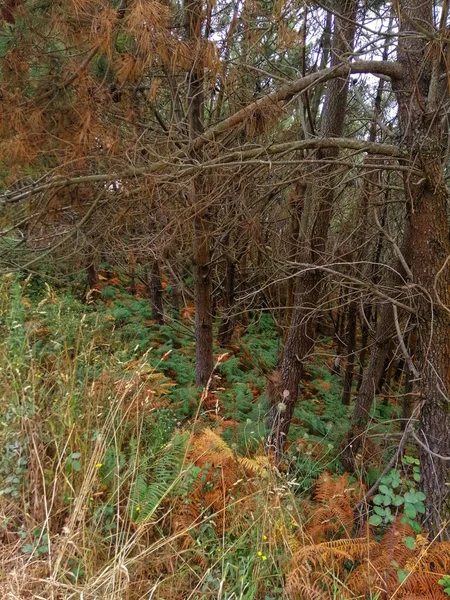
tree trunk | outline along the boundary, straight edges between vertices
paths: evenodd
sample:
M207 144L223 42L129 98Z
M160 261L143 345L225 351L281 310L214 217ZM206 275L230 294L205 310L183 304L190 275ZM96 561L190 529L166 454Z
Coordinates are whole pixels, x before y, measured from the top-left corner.
M154 261L150 274L150 290L151 298L152 320L153 320L160 324L164 323L163 294L160 269L158 261Z
M351 302L348 309L347 346L346 350L347 360L344 378L343 392L342 401L344 405L349 405L350 403L354 369L356 348L356 335L357 313L357 306L355 302Z
M271 410L269 416L267 446L274 450L276 461L281 458L290 424L298 397L298 388L303 373L304 361L314 346L314 318L321 295L322 274L320 269L306 271L298 278L293 312L282 361L281 374L284 387L283 402L279 402L276 410ZM336 182L334 165L324 165L320 176L309 189L310 193L305 199L305 209L302 216L302 224L310 219L308 227L303 228L307 237L304 250L298 254L302 262L319 266L324 260L326 239L333 210L334 190ZM328 83L322 118L321 130L324 137L341 136L344 128L345 108L347 103L348 87L348 80L336 78ZM331 65L336 65L352 52L358 0L347 0L339 4L339 11L342 16L335 16L334 24ZM329 160L338 156L338 148L318 151L318 158Z
M200 386L206 385L213 371L213 331L212 300L212 285L210 269L210 225L208 215L202 219L196 218L195 225L196 245L194 279L195 321L196 355L196 384Z
M341 459L346 469L350 471L355 469L355 458L364 442L363 435L369 418L371 406L382 377L385 363L392 337L395 333L393 309L389 303L383 306L381 318L377 327L376 338L371 350L369 362L364 372L364 376L359 390L354 409L350 429L344 441Z
M401 428L403 432L407 428L408 423L414 412L414 406L417 401L417 397L414 393L414 375L405 364L405 376L404 395L402 401L402 415ZM416 355L417 339L417 330L414 328L409 337L408 349L413 361Z
M433 33L433 0L399 0L400 17L398 58L403 68L403 79L397 90L401 135L404 149L409 155L412 165L423 172L419 175L411 173L405 176L405 187L410 207L412 258L412 272L418 294L415 299L418 316L418 363L421 376L420 387L422 403L418 436L422 443L420 450L421 466L421 486L426 496L424 522L427 529L436 535L444 533L450 515L448 485L450 470L450 463L437 456L450 457L449 388L450 384L450 274L448 264L450 253L448 214L448 196L445 184L441 152L440 109L444 92L438 85L442 72L440 47L437 38L445 33L447 14L442 15L440 34ZM422 30L429 31L436 41L429 42Z
M225 285L222 296L223 300L223 314L218 332L219 343L223 346L229 344L233 335L234 327L234 320L230 313L233 307L235 292L235 286L236 264L235 260L228 254L226 257L226 268Z
M306 192L307 188L305 183L298 181L294 188L291 192L288 199L291 216L290 217L290 234L289 239L290 247L288 251L289 260L295 261L298 257L299 241L300 225L303 211ZM296 280L294 276L290 276L287 282L287 291L285 317L285 323L286 331L288 333L292 315L295 293L295 286Z
M196 384L202 386L206 385L213 371L213 317L211 272L210 268L211 258L210 242L211 234L211 216L209 208L201 205L204 201L205 184L203 176L199 174L194 179L191 186L191 204L195 207L194 228L194 290L195 312L196 368ZM188 75L188 110L189 130L191 141L202 134L204 130L203 117L204 100L203 77L203 63L201 38L202 22L204 17L202 4L201 0L184 0L186 38L192 43L195 50L192 67ZM201 160L201 151L197 151L193 157L197 161Z
M98 270L98 260L95 255L91 255L88 259L88 263L86 267L86 271L87 291L84 298L85 302L90 303L88 302L95 303L100 296L100 292Z

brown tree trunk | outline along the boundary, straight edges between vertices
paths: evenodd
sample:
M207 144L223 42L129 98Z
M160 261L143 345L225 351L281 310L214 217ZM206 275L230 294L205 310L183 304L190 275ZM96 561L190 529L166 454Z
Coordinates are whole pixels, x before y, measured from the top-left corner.
M424 524L435 535L444 532L450 515L448 482L450 473L450 462L440 458L450 456L449 390L450 385L450 275L448 260L450 253L448 214L448 199L441 154L440 108L445 91L438 85L442 72L440 47L433 29L433 0L399 0L400 20L398 58L403 68L403 79L397 90L401 135L404 149L409 155L412 164L423 172L419 176L412 173L405 176L405 187L410 208L412 256L411 267L418 294L415 299L418 315L418 364L421 375L420 387L422 402L419 430L421 467L421 487L426 496ZM445 33L446 13L441 20L441 36ZM429 31L435 41L429 42L423 30Z
M417 397L414 393L414 389L415 377L405 364L405 376L404 395L402 401L402 415L401 428L403 432L406 428L409 421L413 414L415 405L417 401ZM414 328L409 337L408 347L412 360L414 360L416 355L417 339L417 330Z
M348 312L344 307L338 309L338 312L335 327L334 335L336 346L335 355L331 369L332 373L338 376L341 376L341 365L344 351L346 335L347 317ZM340 294L337 301L340 303Z
M86 271L87 291L84 298L85 302L90 302L95 303L100 296L100 291L98 269L98 260L96 256L92 255L88 258L88 263L86 267Z
M247 282L249 276L248 261L248 244L245 244L242 252L242 256L239 265L239 278L240 282ZM249 325L249 315L248 310L244 309L241 307L239 312L238 321L240 326L242 330L241 334L245 333Z
M207 215L202 218L196 218L195 225L195 233L196 243L194 277L195 321L196 356L196 384L200 386L206 385L213 371L213 318L212 295L212 285L210 269L210 224L209 219Z
M290 247L288 253L289 259L294 261L298 258L300 223L303 211L306 192L306 185L302 182L298 182L295 187L291 192L289 196L289 206L291 215L290 222L290 232L289 241ZM287 282L287 291L285 317L285 322L286 332L288 332L292 316L295 293L295 289L296 277L290 276Z
M281 375L284 387L283 400L277 404L276 410L271 410L269 416L267 446L273 450L278 461L281 457L298 397L298 388L303 373L304 361L314 346L314 318L321 295L322 274L320 269L309 269L297 279L293 314L285 346L281 368ZM310 193L305 199L305 208L302 221L312 218L308 227L305 248L299 255L301 262L319 266L323 264L327 234L333 211L335 180L335 169L333 165L324 165L320 176L309 189ZM336 79L328 83L322 118L321 129L324 137L341 136L344 128L345 111L343 107L347 106L348 80ZM334 18L334 24L331 65L337 65L351 53L355 29L358 0L347 0L339 4L339 11L341 15ZM338 157L338 148L318 151L318 159L331 159Z
M377 327L376 337L372 347L369 362L364 372L364 376L359 390L354 409L350 429L344 441L341 459L347 470L353 470L355 466L355 458L364 442L363 435L369 418L371 406L382 377L385 363L392 337L395 333L393 310L391 304L385 304L383 308L380 320Z
M163 290L161 280L161 274L158 260L154 261L150 274L150 290L151 298L152 320L153 320L160 324L164 323L163 294Z
M196 384L202 386L206 385L213 371L213 317L211 272L210 268L211 258L210 242L211 234L211 215L208 206L200 206L204 203L205 189L205 182L202 175L197 175L191 184L191 202L195 209L194 224L194 290L195 312L196 368ZM192 60L192 67L188 75L188 110L189 130L191 141L202 134L204 130L203 118L204 102L202 41L201 36L203 17L204 19L202 0L184 0L186 38L191 42L194 53ZM201 151L197 151L194 157L198 162L201 158Z
M346 352L347 360L344 378L343 392L342 401L344 405L349 405L350 403L354 369L356 349L357 313L357 306L355 302L351 302L348 309L347 343Z
M227 254L226 259L226 269L225 284L222 296L223 300L223 314L218 332L218 339L221 346L227 345L231 340L234 329L234 320L230 313L233 307L235 291L236 262L231 256Z

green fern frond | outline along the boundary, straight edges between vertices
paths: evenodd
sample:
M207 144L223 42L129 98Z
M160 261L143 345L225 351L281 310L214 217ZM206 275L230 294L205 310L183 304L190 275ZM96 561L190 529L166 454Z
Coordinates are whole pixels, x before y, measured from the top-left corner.
M154 460L151 467L147 460L140 464L139 471L131 487L129 497L129 507L131 519L138 523L141 523L151 518L168 495L174 492L182 474L182 469L188 438L186 434L178 433Z

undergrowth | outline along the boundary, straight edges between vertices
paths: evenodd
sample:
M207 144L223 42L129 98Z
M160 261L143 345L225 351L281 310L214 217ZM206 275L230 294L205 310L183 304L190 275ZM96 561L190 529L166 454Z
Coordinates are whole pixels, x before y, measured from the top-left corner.
M450 568L450 547L445 543L430 543L410 515L405 521L400 498L419 509L420 498L414 487L419 476L414 458L385 480L385 495L396 509L389 513L383 498L364 500L372 522L356 534L353 508L364 496L366 486L342 472L337 450L348 414L341 402L340 380L331 372L326 339L302 382L304 401L296 409L285 463L277 469L264 451L266 407L265 377L277 364L280 338L269 314L260 315L225 351L217 346L215 390L199 390L194 383L194 349L190 319L171 319L161 326L152 322L148 299L131 296L122 284L104 287L98 305L83 304L66 289L56 289L41 279L10 276L0 279L0 382L1 386L0 457L0 595L6 598L158 599L162 600L209 599L246 600L385 598L445 598L445 579ZM376 413L376 425L381 427L383 415ZM397 494L393 486L398 479L402 487Z

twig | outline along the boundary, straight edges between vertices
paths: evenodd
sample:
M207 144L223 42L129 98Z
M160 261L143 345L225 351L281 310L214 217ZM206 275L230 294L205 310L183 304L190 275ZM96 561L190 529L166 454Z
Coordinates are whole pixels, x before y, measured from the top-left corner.
M444 461L450 461L450 457L446 457L434 452L425 444L421 441L414 431L412 431L412 435L415 441L427 452L434 457Z
M406 347L400 327L397 308L395 304L392 304L393 313L394 317L394 321L399 343L401 349L410 371L413 375L416 380L420 379L420 374L414 365L410 355Z

